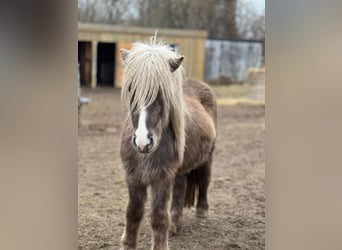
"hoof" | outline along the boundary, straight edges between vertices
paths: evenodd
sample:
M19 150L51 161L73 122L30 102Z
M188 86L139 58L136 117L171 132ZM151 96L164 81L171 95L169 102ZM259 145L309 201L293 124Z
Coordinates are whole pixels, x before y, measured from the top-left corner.
M196 211L196 217L201 218L207 218L208 216L208 210L200 208L197 208Z
M169 230L169 237L174 237L178 235L180 231L180 226L177 226L173 224L171 224Z

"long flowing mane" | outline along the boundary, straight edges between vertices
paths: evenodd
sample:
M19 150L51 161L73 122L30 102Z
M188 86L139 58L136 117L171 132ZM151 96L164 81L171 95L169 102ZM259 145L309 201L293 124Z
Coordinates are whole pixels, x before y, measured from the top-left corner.
M183 161L183 157L185 145L185 119L184 115L185 109L182 86L183 78L183 70L181 66L175 71L171 73L169 60L177 57L177 54L170 49L170 47L162 43L156 43L155 37L148 43L134 43L124 63L124 69L121 96L123 102L126 108L133 112L139 111L143 106L147 107L153 103L159 93L161 94L163 101L165 112L168 112L167 116L172 124L176 141L175 145L180 163Z

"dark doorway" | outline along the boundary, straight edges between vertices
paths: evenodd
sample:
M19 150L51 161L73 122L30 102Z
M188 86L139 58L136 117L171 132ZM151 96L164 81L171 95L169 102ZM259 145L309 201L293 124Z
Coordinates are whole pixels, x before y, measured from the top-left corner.
M98 48L97 53L98 51L97 60L97 85L102 86L115 86L114 80L115 68L115 43L98 43Z
M80 81L81 85L90 85L91 83L91 69L92 59L91 42L78 41L78 59L79 67Z

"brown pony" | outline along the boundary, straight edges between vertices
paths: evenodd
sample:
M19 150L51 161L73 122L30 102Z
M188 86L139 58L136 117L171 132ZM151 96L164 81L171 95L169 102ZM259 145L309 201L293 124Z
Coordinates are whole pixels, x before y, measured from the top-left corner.
M144 213L144 205L147 195L147 187L151 186L152 195L151 214L151 223L153 236L152 249L157 250L168 250L168 234L174 235L179 232L183 206L190 207L195 204L195 194L197 193L196 215L200 217L206 217L208 212L207 192L210 179L212 156L216 138L216 125L217 109L216 100L210 87L203 82L192 80L183 80L181 63L185 57L177 54L164 44L156 43L155 39L148 44L142 43L134 43L130 51L122 49L121 53L124 63L124 70L121 97L128 112L123 128L121 142L121 156L126 175L129 197L126 213L126 224L122 239L122 249L136 249L139 226ZM169 214L171 197L172 195L171 214L171 222Z

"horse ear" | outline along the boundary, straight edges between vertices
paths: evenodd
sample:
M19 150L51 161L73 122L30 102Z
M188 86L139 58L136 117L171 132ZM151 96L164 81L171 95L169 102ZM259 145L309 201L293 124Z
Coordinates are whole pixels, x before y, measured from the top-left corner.
M181 64L184 58L184 55L182 55L174 59L169 59L168 63L169 62L171 72L173 72L177 70Z
M123 60L124 62L127 58L129 53L129 50L125 49L120 49L120 52Z

